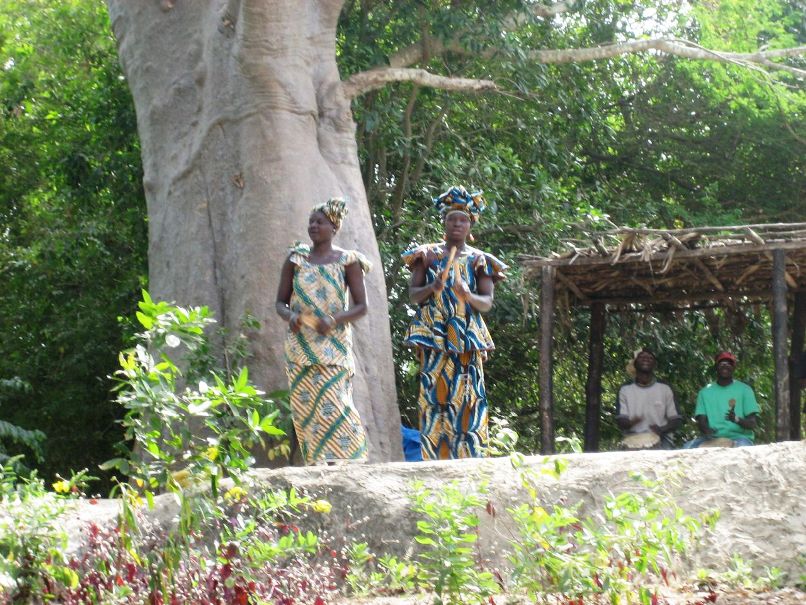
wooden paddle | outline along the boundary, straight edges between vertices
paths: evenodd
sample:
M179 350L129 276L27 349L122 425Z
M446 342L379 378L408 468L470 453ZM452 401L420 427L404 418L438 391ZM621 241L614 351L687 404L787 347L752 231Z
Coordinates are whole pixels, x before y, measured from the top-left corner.
M449 253L449 257L444 269L441 275L441 279L443 282L447 280L449 272L452 267L454 259L456 254L457 248L454 246L452 246Z

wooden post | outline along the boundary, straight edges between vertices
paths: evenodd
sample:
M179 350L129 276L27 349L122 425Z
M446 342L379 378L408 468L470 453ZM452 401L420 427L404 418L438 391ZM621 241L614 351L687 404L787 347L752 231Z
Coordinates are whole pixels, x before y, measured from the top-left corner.
M589 342L588 373L586 387L586 410L584 434L584 451L589 452L598 451L601 417L601 399L602 389L601 385L604 353L603 348L604 333L606 324L606 309L604 304L594 303L591 307L591 318Z
M553 353L552 349L555 297L555 267L543 266L541 272L542 283L541 287L540 330L540 367L539 372L540 392L541 428L541 445L543 454L551 454L555 452L555 442L553 408Z
M773 254L773 281L772 285L773 297L772 329L773 333L773 349L775 365L776 434L776 440L781 442L790 438L789 380L789 367L786 350L787 342L787 287L785 279L785 272L786 258L784 249L774 249Z
M801 440L802 389L800 385L801 379L806 378L806 367L799 366L803 354L806 337L806 292L796 292L794 302L790 354L790 383L789 387L790 397L790 440ZM802 374L799 375L795 373L798 368Z

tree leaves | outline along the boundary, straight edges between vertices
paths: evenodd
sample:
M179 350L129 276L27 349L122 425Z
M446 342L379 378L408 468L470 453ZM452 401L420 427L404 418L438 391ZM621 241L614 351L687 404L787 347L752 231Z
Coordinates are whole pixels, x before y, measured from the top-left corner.
M67 465L89 466L109 457L119 432L105 376L112 372L118 352L135 329L117 317L133 315L133 305L146 277L146 226L135 118L129 94L123 82L104 4L77 1L21 0L3 3L0 12L0 232L0 377L18 375L32 385L31 393L15 393L0 410L2 418L22 426L35 426L46 431L44 474L68 470Z

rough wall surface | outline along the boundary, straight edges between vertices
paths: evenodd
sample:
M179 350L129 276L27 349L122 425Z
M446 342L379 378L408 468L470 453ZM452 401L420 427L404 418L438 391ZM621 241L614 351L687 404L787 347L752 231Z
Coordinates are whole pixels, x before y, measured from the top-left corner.
M722 515L714 530L683 565L690 573L701 567L727 570L734 553L762 572L765 566L777 566L796 578L806 570L806 442L786 442L752 448L600 453L559 456L568 460L568 467L558 480L545 476L541 479L543 506L558 502L582 504L581 513L599 508L607 494L636 488L629 475L636 471L650 478L663 479L673 500L691 515L718 508ZM470 485L487 480L490 490L490 500L498 512L495 519L481 512L481 553L503 567L509 524L506 509L526 498L508 458L497 459L423 463L395 463L360 466L258 470L259 482L275 489L293 487L315 497L329 499L333 510L326 516L318 515L309 521L336 542L367 542L374 553L406 554L412 552L417 520L408 507L411 482L417 480L432 488L454 481ZM112 518L117 505L109 500L94 507L84 504L70 521L73 546L77 545L80 520L90 517L100 520ZM172 498L161 495L155 515L169 524L175 512ZM527 457L526 465L536 470L558 458Z
M718 509L722 518L688 563L693 570L700 566L727 569L734 553L761 570L765 566L776 566L796 575L806 570L806 442L788 442L750 448L598 453L561 456L570 463L558 481L544 475L541 480L544 503L582 503L581 513L600 507L607 494L636 488L630 474L634 472L663 480L675 502L691 515ZM322 495L334 505L326 523L329 534L355 540L358 531L374 551L404 553L410 549L416 532L414 515L408 510L407 495L411 481L420 480L432 488L452 481L476 483L481 480L489 481L490 499L498 512L495 519L482 513L481 551L494 560L505 548L510 525L504 509L525 499L518 475L506 457L481 461L472 460L426 463L403 463L340 469L289 469L260 475L272 487L292 486ZM527 464L536 470L556 458L530 457Z

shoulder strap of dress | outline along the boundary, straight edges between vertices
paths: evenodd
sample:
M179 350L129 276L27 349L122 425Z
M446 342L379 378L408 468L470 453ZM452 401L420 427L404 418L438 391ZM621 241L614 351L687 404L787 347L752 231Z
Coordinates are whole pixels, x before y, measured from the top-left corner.
M342 253L341 260L341 264L345 267L357 262L360 264L362 271L366 274L371 270L372 264L366 256L357 250L346 250Z
M439 256L441 245L440 243L433 243L429 244L424 244L410 248L402 253L401 257L405 265L410 269L418 260L422 260L425 263L429 254Z
M473 263L473 267L476 272L480 274L492 277L494 281L498 281L508 278L505 272L509 267L505 263L493 255L482 251L475 248L471 248L470 253L474 258Z
M288 260L294 264L299 265L308 260L310 253L310 245L297 241L288 250Z

